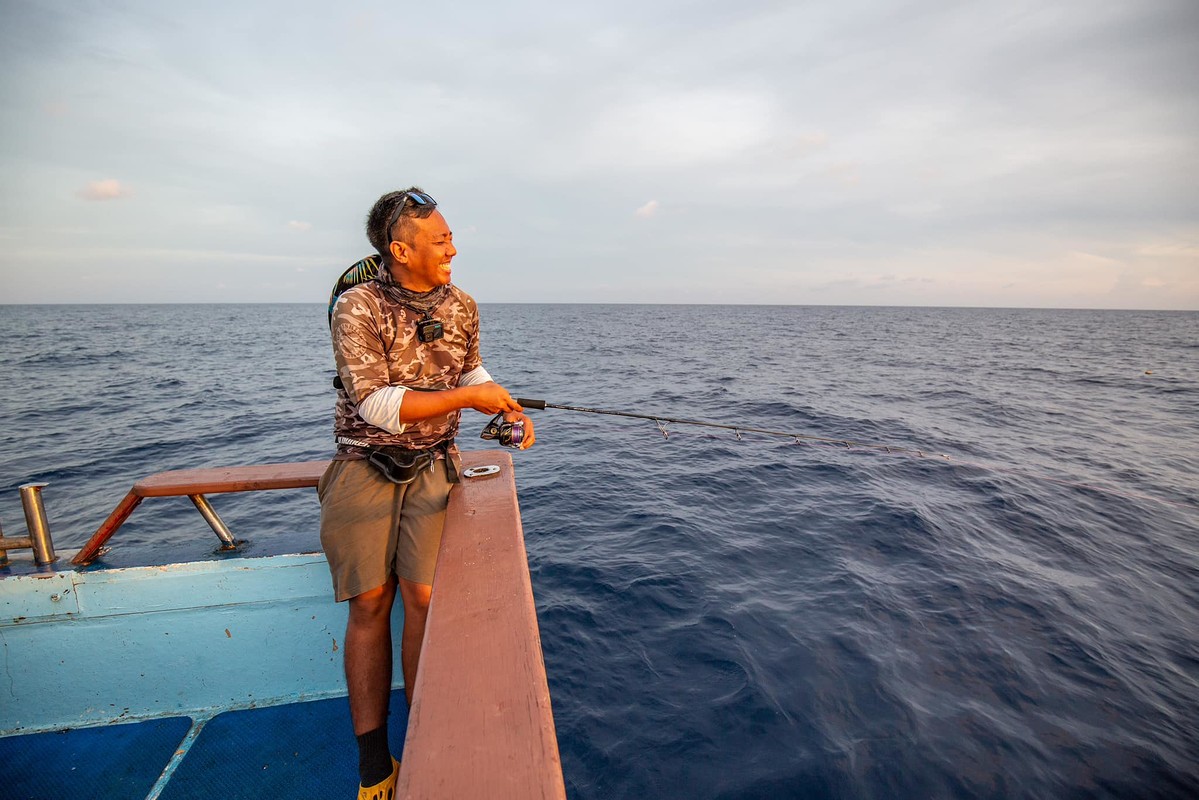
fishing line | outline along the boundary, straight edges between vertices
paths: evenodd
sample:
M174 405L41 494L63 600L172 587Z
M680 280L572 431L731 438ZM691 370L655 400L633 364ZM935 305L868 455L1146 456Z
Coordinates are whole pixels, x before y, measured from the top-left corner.
M957 459L947 454L916 448L844 439L699 420L676 418L663 415L638 413L549 403L539 399L513 398L523 408L536 410L555 409L583 413L631 418L653 422L664 439L669 440L668 424L695 426L733 431L737 441L743 441L742 433L751 433L789 438L796 444L814 443L847 450L866 449L882 453L907 455L942 460L987 471L1002 472L1076 488L1080 488L1127 498L1156 502L1196 510L1194 504L1105 486L1068 480L1016 468L1004 467Z
M741 425L734 425L697 420L674 418L661 415L651 415L620 411L552 404L538 399L513 398L522 407L540 410L549 408L586 413L625 417L653 421L657 426L664 439L670 438L666 424L676 424L732 430L738 441L742 440L741 433L753 433L790 438L796 443L815 442L840 446L846 449L857 448L875 449L883 452L914 454L921 457L934 457L949 460L951 456L941 453L933 453L918 449L805 434L773 430Z

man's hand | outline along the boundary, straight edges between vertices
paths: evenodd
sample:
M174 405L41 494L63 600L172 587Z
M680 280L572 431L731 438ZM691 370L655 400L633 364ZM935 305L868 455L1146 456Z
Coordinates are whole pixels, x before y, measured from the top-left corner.
M503 415L506 422L514 422L523 420L524 424L524 433L521 445L519 449L524 450L532 447L535 441L533 420L523 413L517 412L507 412Z
M502 386L493 382L489 382L468 387L471 392L470 399L470 407L479 412L492 415L502 412L519 412L524 410Z

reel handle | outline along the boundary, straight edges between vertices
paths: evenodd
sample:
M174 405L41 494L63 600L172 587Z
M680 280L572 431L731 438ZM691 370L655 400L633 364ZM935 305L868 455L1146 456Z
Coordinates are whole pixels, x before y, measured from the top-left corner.
M541 410L545 410L547 403L543 400L535 399L513 398L521 406L528 409Z

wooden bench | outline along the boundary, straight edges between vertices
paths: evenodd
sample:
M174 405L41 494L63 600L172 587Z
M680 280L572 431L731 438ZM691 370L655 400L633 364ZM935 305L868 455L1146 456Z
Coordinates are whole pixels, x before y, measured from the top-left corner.
M75 565L88 565L99 555L103 546L146 497L188 496L222 542L222 549L236 548L236 542L205 496L211 494L298 488L314 488L330 461L324 460L247 466L206 468L171 471L154 474L137 482L72 560Z

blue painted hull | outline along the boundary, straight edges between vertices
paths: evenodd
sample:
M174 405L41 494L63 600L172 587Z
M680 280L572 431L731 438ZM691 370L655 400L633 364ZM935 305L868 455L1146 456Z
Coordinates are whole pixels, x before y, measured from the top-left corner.
M0 579L0 634L6 653L6 696L0 711L0 736L173 715L207 716L218 711L332 697L345 693L340 641L345 628L346 606L332 602L328 566L320 553L257 558L238 558L164 566L27 575Z

